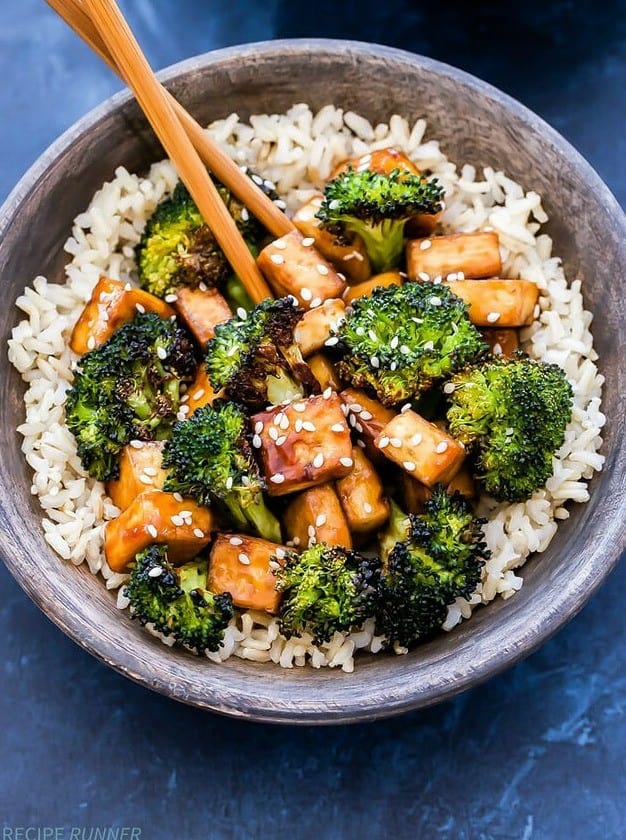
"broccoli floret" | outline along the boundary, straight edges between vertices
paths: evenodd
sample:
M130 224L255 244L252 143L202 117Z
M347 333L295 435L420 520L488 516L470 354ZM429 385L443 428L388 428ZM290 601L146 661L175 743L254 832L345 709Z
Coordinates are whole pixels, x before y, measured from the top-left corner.
M361 387L373 393L386 405L394 405L417 396L439 380L449 376L486 351L487 347L479 331L468 319L468 305L450 292L445 286L407 281L404 285L375 289L370 296L357 299L336 332L339 339L336 350L341 356L338 366L340 374L355 387Z
M447 415L450 433L473 450L476 477L481 481L486 491L498 500L516 502L529 498L535 490L543 486L552 473L552 457L564 441L565 429L571 417L572 405L572 389L562 369L555 365L532 360L521 353L513 357L492 357L478 366L460 372L451 380L454 386Z
M162 319L153 313L137 314L134 320L120 328L104 345L82 356L77 368L73 386L67 393L65 409L67 426L76 438L78 453L84 467L92 477L101 480L115 478L119 475L118 453L132 439L148 440L162 439L168 435L179 407L181 383L190 382L195 374L197 363L194 346L190 337L174 320Z
M403 249L405 222L417 214L434 214L440 211L444 190L437 180L395 169L389 175L367 170L357 171L350 167L328 183L325 188L323 201L316 215L321 221L321 225L342 239L347 231L358 234L363 240L375 273L381 272L397 266L401 260Z
M259 304L243 319L234 318L216 327L214 338L207 343L206 367L212 387L217 391L223 388L235 399L255 410L269 404L276 405L320 388L304 360L294 339L294 329L304 312L289 297L276 300L266 300Z
M240 280L234 274L224 254L184 184L179 181L172 195L160 203L148 221L135 252L141 286L161 298L183 286L197 286L201 283L218 288L236 308L242 305L246 310L253 306ZM238 199L221 182L213 178L218 191L252 253L256 256L266 236L265 229ZM274 200L279 198L271 185L257 176L251 174L257 184Z
M448 606L458 597L468 597L480 581L481 568L489 556L482 529L485 520L475 517L467 501L460 493L448 494L443 486L437 485L426 505L424 514L406 516L395 504L387 531L381 536L381 548L384 563L377 620L377 630L386 636L388 645L396 643L404 647L409 647L434 635L445 621Z
M151 624L154 629L199 653L206 651L215 651L219 648L226 628L233 615L232 596L228 593L214 594L206 589L207 561L194 561L175 568L169 560L166 545L151 545L137 555L124 594L128 598L132 618L139 620L142 625Z
M376 599L380 576L380 561L377 557L367 558L358 553L339 546L329 546L321 542L300 553L288 552L281 566L275 570L277 590L283 593L280 612L280 630L286 637L299 636L306 632L312 635L316 643L329 641L336 631L344 632L361 624L375 613Z
M240 530L252 529L266 539L275 542L281 542L280 523L267 507L263 495L264 483L246 437L246 417L242 409L234 403L218 401L212 406L204 406L196 410L190 419L176 423L163 451L162 466L168 471L164 489L194 498L201 504L209 506L215 504L224 510Z

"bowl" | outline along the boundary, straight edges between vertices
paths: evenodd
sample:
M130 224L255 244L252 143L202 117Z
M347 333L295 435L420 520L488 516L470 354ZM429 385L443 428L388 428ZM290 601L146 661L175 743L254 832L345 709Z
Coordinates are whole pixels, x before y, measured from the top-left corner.
M308 668L288 670L232 659L220 666L165 647L116 609L114 596L87 569L62 562L45 543L37 500L30 493L31 476L21 454L16 427L23 419L23 384L2 353L3 393L0 422L4 465L0 479L0 547L3 558L14 577L45 614L81 646L127 677L182 702L234 716L289 723L332 723L378 718L437 703L481 682L530 653L574 616L615 566L623 549L626 500L623 490L626 438L621 397L626 391L626 378L619 350L626 342L626 308L623 277L626 264L626 223L621 209L597 175L573 148L539 118L503 93L457 69L419 56L380 46L325 40L298 40L255 44L217 51L178 64L161 75L174 94L203 123L236 111L242 116L281 110L306 100L314 109L331 102L380 122L397 111L409 118L427 117L430 136L437 137L452 161L504 168L514 179L543 196L556 253L563 256L568 277L581 277L587 306L594 312L599 366L606 379L604 410L610 419L605 431L606 468L592 480L590 503L574 507L546 552L525 564L523 589L507 602L499 600L476 612L470 621L403 656L361 656L354 674ZM139 172L164 155L130 94L115 95L75 125L47 150L19 183L0 212L0 264L5 304L1 316L2 347L19 315L9 304L38 273L60 280L66 257L62 249L74 217L86 207L93 192L120 164Z

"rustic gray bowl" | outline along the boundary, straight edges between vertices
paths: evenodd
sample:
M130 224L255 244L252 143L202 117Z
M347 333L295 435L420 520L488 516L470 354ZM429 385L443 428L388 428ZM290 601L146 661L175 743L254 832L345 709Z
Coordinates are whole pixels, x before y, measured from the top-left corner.
M398 111L410 119L427 116L430 135L439 138L452 160L504 168L516 180L540 193L552 220L549 231L570 275L583 278L586 303L595 313L595 339L606 384L604 406L609 419L604 448L607 459L604 471L593 480L591 502L573 509L571 518L562 524L548 552L525 565L523 589L508 602L498 601L476 613L471 621L405 656L361 657L354 674L306 668L288 671L233 659L221 667L164 647L116 610L113 596L87 570L62 563L43 540L38 505L29 492L31 480L15 429L23 417L21 380L2 354L3 392L0 423L3 459L0 481L1 554L15 578L48 616L83 647L126 676L181 701L235 716L278 722L327 723L377 718L436 703L480 682L530 653L574 616L617 563L623 546L625 440L623 400L626 382L619 351L626 343L625 269L626 265L626 225L621 209L592 169L559 135L517 102L461 71L427 59L383 47L328 41L290 41L231 48L187 61L162 74L175 95L204 123L235 110L241 115L282 110L297 102L308 101L314 109L331 102L379 121ZM62 248L74 216L86 206L92 193L121 163L131 170L142 170L163 154L130 96L117 94L74 126L47 151L20 182L0 212L0 266L4 305L1 317L2 347L19 316L11 303L36 274L61 279L65 258Z

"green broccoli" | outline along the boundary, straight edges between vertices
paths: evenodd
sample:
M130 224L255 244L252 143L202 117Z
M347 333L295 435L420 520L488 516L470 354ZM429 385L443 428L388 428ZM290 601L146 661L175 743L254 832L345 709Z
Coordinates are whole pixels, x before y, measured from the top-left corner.
M329 641L336 631L344 632L360 625L368 618L374 616L376 609L376 598L380 575L380 561L377 557L367 558L358 553L339 546L329 546L319 542L301 553L288 551L281 566L273 571L277 578L276 589L283 594L280 611L280 630L286 637L301 636L305 631L312 635L316 643Z
M118 453L132 439L148 440L161 439L168 435L180 404L180 385L194 378L197 365L194 346L190 337L174 320L162 319L153 313L137 314L133 321L121 327L104 345L82 356L76 369L73 387L67 392L65 408L67 426L76 438L78 453L84 467L92 477L101 480L115 478L119 475Z
M440 211L444 190L437 180L395 169L388 175L369 170L357 171L350 167L326 184L323 201L316 215L321 221L321 226L333 233L341 240L347 232L357 233L363 240L375 274L398 266L403 252L405 223L416 214L435 214Z
M492 357L477 366L460 372L450 382L450 404L447 414L450 434L473 449L475 472L487 492L498 500L516 502L529 498L535 490L543 486L552 473L552 457L564 441L565 429L571 418L572 404L572 389L562 369L555 365L532 360L520 353L512 357Z
M357 299L336 332L339 340L334 350L341 356L337 368L344 379L375 394L384 405L394 405L414 398L438 381L449 376L486 351L487 347L479 331L469 320L467 304L443 286L426 283L408 282L403 285L375 289L370 296Z
M231 594L227 593L215 594L206 589L207 573L207 562L197 560L175 568L168 558L167 545L151 545L136 556L124 594L128 598L132 618L139 620L143 626L147 624L166 636L171 636L179 643L199 653L218 650L225 630L234 614Z
M224 510L240 530L254 530L264 538L273 542L281 542L280 524L265 504L263 495L264 483L246 437L246 416L239 406L231 402L216 401L212 407L207 405L197 409L189 419L176 423L163 451L162 466L168 471L164 490L192 497L204 505L216 504Z
M135 251L141 287L162 298L184 285L197 286L201 283L218 288L235 310L239 305L249 310L253 305L240 280L234 275L230 265L184 184L179 182L171 196L160 203L148 221ZM215 185L251 252L256 257L267 235L265 229L238 199L220 182L214 178ZM274 200L279 199L271 183L251 174L256 183Z
M208 342L205 362L211 385L217 391L224 388L230 396L252 409L259 409L268 404L276 405L291 399L303 396L305 392L319 390L319 386L308 366L304 361L294 338L294 328L304 313L290 297L277 300L268 299L259 304L243 319L234 318L216 327L214 338Z
M385 635L388 644L409 647L434 635L445 621L448 606L458 597L469 597L480 581L482 565L490 556L485 544L482 526L486 520L475 517L467 501L460 493L448 494L443 486L436 485L422 515L406 515L394 503L388 528L381 536L381 548L383 567L377 618L377 631Z

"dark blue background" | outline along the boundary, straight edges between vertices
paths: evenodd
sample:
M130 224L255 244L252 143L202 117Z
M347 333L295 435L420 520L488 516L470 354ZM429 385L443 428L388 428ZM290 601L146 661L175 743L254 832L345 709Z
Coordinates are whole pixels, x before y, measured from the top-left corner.
M623 639L626 568L622 566L580 615L534 656L489 683L435 709L380 723L320 730L284 728L236 722L183 707L130 683L90 658L48 622L19 589L3 566L0 570L0 632L5 640L0 695L0 822L7 826L141 826L143 840L270 837L323 838L616 838L626 836L626 646ZM561 131L594 165L624 206L626 199L624 109L626 85L626 5L622 2L527 2L523 4L448 2L422 12L394 0L356 4L316 0L315 5L269 0L261 3L191 0L126 0L123 5L155 68L219 46L274 37L317 35L378 41L439 58L473 72L523 101ZM0 173L0 198L4 197L28 165L68 125L115 90L119 84L40 0L2 0L0 7L0 151L4 164Z

